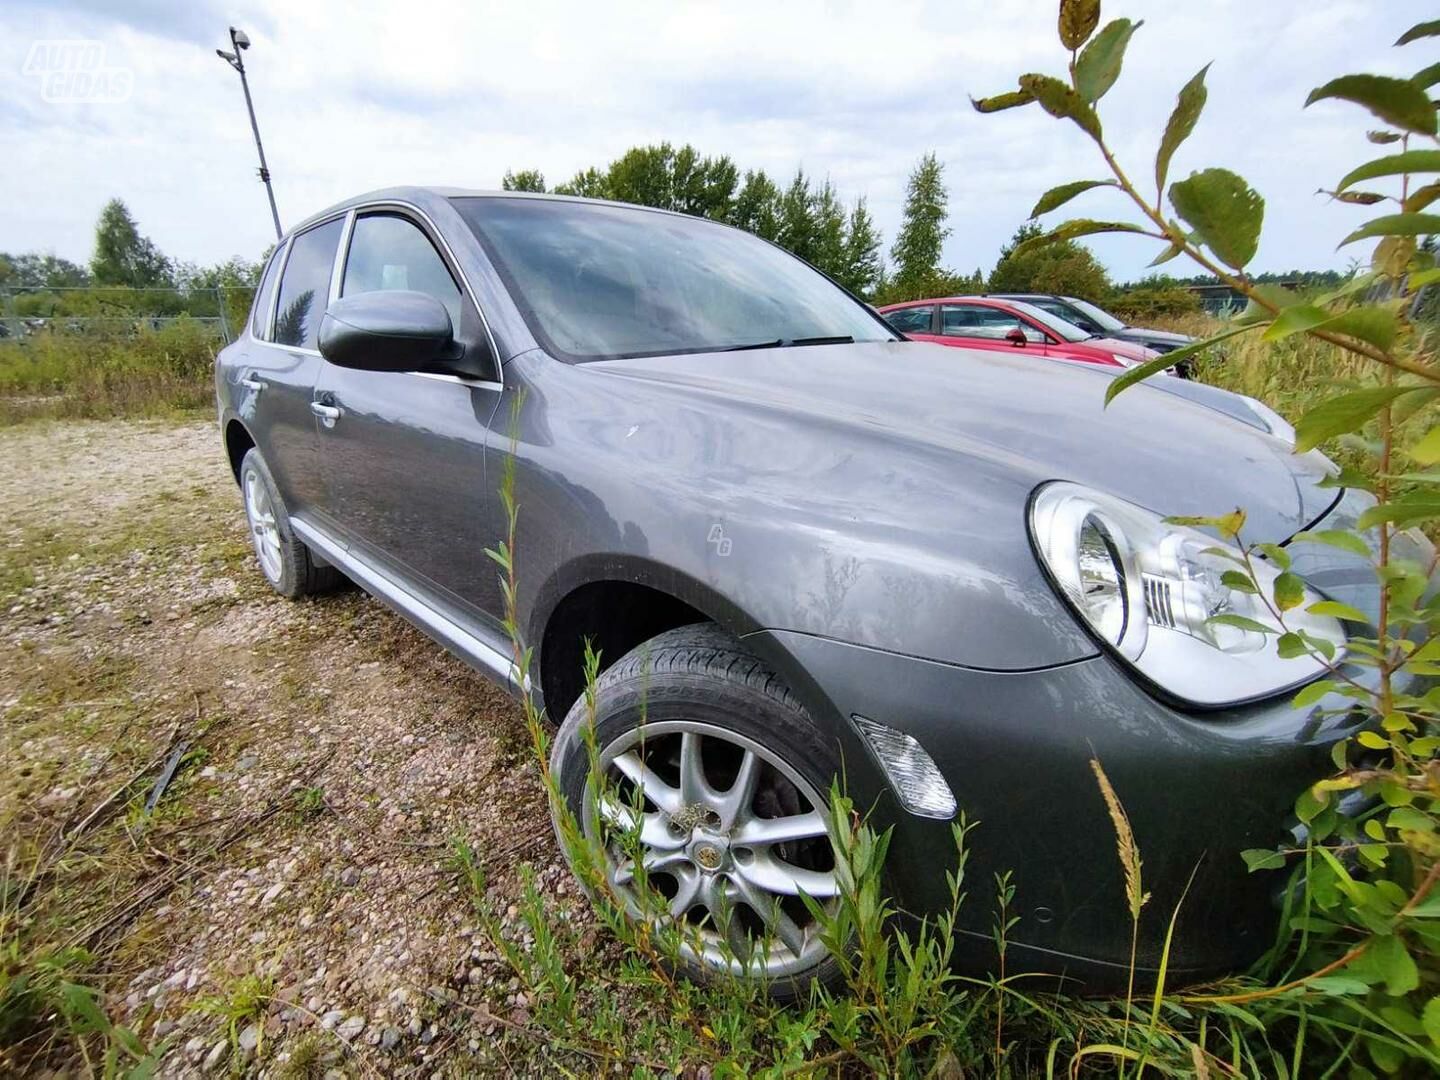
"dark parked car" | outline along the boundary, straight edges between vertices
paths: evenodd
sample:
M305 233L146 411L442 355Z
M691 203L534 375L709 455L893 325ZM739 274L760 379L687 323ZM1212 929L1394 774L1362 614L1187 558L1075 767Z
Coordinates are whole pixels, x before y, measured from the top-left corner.
M1046 294L1017 294L991 294L1000 299L1024 301L1099 337L1118 339L1134 343L1161 354L1173 351L1194 340L1189 336L1172 332L1131 326L1094 303L1075 297Z
M1318 673L1307 660L1280 660L1262 635L1207 621L1222 610L1269 620L1255 599L1223 585L1216 538L1164 518L1248 507L1248 538L1285 542L1303 527L1351 523L1367 497L1321 485L1330 463L1202 401L1142 385L1102 408L1106 373L1082 365L1050 365L905 341L863 304L795 257L751 235L697 217L550 196L403 188L357 197L298 225L269 260L246 332L217 359L218 418L264 574L281 593L299 597L347 575L481 671L518 691L495 566L483 553L507 531L499 486L509 458L518 502L518 628L536 655L531 688L559 724L552 766L592 836L628 814L610 803L585 807L589 763L579 748L584 640L602 651L595 733L603 769L643 810L638 824L651 880L696 932L687 965L771 976L778 994L835 973L800 894L833 904L838 882L821 804L834 777L893 834L888 880L905 911L922 913L944 903L954 815L976 820L959 951L970 966L993 961L986 881L1011 868L1017 897L1008 966L1116 983L1130 954L1130 933L1114 839L1088 760L1100 759L1128 809L1154 897L1141 928L1139 967L1158 966L1166 918L1195 870L1169 959L1170 979L1191 978L1241 964L1268 943L1277 880L1245 873L1238 850L1280 842L1294 794L1329 768L1329 748L1359 723L1349 712L1293 708L1291 694ZM1301 542L1289 550L1312 588L1374 612L1374 590L1365 559ZM1296 611L1290 617L1344 649L1342 625ZM613 844L611 876L624 897L633 872Z

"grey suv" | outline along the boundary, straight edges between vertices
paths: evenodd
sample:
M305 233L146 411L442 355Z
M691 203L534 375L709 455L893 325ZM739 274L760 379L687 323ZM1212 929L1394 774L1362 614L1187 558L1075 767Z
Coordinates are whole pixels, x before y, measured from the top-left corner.
M1323 485L1329 462L1202 402L1141 386L1102 408L1107 375L1084 368L902 341L871 309L800 260L745 232L689 216L563 197L404 188L357 197L311 218L284 239L265 270L248 329L217 361L218 418L265 576L288 597L319 591L345 574L465 660L518 693L495 566L483 553L507 531L499 485L513 446L520 632L535 652L533 692L559 724L553 763L567 797L601 843L621 810L586 807L588 762L578 750L584 641L602 651L595 730L602 769L644 810L638 823L650 879L695 931L685 962L697 975L723 968L767 979L778 994L835 974L801 894L832 904L839 888L822 803L835 778L893 834L888 879L904 911L920 915L944 902L956 813L976 821L959 953L972 967L992 961L985 882L1012 869L1019 916L1008 964L1110 983L1124 968L1131 940L1113 834L1088 761L1100 759L1129 811L1155 899L1141 928L1140 966L1158 965L1166 916L1195 870L1168 965L1175 979L1238 965L1266 945L1277 881L1246 875L1237 851L1278 842L1294 794L1328 769L1329 748L1360 720L1291 706L1292 692L1318 674L1308 660L1280 660L1261 635L1207 621L1218 610L1268 619L1252 598L1222 585L1215 538L1164 519L1246 506L1249 538L1283 543L1304 527L1353 521L1365 497ZM1332 549L1292 543L1293 566L1315 589L1373 612L1375 590L1366 560ZM1341 624L1301 614L1310 632L1346 646ZM624 897L634 872L616 846L609 872Z

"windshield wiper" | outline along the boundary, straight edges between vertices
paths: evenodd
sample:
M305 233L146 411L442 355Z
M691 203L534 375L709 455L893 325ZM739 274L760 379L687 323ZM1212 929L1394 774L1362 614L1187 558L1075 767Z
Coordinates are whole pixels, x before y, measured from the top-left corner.
M822 345L835 344L847 344L855 342L851 335L837 335L835 336L822 336L792 339L788 344L794 346Z
M836 335L789 339L776 339L767 341L743 344L726 347L717 351L725 352L798 346L838 344L846 344L853 343L853 337L848 335Z
M723 348L717 351L723 352L753 350L757 349L781 347L786 343L780 339L774 340L736 345Z

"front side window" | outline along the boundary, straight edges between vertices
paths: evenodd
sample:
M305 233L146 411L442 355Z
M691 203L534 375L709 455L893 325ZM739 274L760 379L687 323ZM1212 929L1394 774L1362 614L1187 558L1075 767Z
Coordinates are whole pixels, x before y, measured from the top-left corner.
M459 331L461 314L461 292L444 262L426 235L411 221L400 215L385 213L357 217L351 237L341 290L342 297L375 291L402 290L422 292L435 298L445 306L450 315L452 327Z
M254 298L251 320L251 336L260 340L269 340L271 306L279 267L284 251L284 245L278 245L267 264Z
M931 332L934 309L933 305L920 305L891 311L885 314L886 321L896 330L903 333L915 333L926 334Z
M1017 328L1024 332L1028 341L1040 343L1045 340L1042 332L1026 323L1016 315L1003 309L980 305L942 305L942 335L1001 340Z
M300 234L293 239L280 284L273 339L277 344L316 350L319 323L328 303L330 279L344 219L334 219Z
M1096 324L1098 330L1109 333L1124 329L1126 324L1105 310L1090 302L1076 298L1067 298L1067 301Z
M461 197L453 202L493 261L534 336L551 354L570 361L717 351L736 348L895 340L895 336L878 316L805 263L750 234L698 218L624 207L543 199Z

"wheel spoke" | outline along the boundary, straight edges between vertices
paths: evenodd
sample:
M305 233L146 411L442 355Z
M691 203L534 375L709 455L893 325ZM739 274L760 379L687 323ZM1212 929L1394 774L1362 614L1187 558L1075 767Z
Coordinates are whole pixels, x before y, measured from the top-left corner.
M647 873L662 872L671 872L688 861L682 852L660 852L652 851L646 853L643 859L643 865ZM623 886L631 884L635 879L634 859L626 859L615 871L615 884Z
M738 846L760 846L824 836L827 832L825 821L817 811L805 814L774 818L754 818L742 819L732 835L731 844Z
M703 761L702 736L698 733L686 731L681 736L680 771L680 800L686 804L702 804L712 807L718 800L718 796L710 786L704 774Z
M646 764L635 751L616 756L612 764L628 779L642 790L643 794L662 811L673 814L679 810L684 801L680 791L668 784Z
M731 829L748 819L761 764L759 757L753 751L746 749L734 783L719 799L718 810L721 828Z
M733 880L743 900L765 923L768 929L796 956L800 955L806 944L806 933L781 907L777 897L764 893L738 874Z
M669 901L669 914L677 919L692 907L700 895L704 876L692 868L678 869L673 875L678 885L677 893Z
M678 836L673 833L660 813L641 813L638 823L640 843L649 849L661 851L671 851L683 847L685 841L683 836ZM602 818L617 829L627 833L636 829L637 823L634 809L607 795L599 801L598 810Z
M838 896L839 888L834 871L812 871L780 860L768 849L760 849L749 862L736 863L736 872L748 882L767 892L782 895L797 895L802 892L816 899Z

